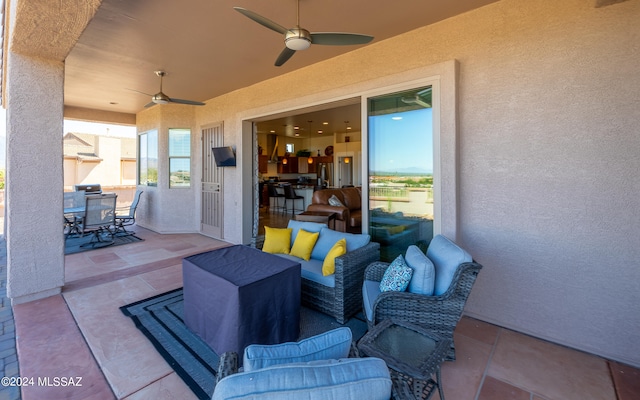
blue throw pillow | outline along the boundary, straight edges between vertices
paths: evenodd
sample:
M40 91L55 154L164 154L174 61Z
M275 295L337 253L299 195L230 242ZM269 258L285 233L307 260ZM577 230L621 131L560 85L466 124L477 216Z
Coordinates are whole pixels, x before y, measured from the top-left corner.
M406 264L413 269L413 274L407 290L411 293L421 294L429 296L433 296L435 281L435 268L433 263L416 245L411 245L407 250L405 256Z
M408 286L412 276L413 272L412 268L406 265L403 255L399 255L389 266L385 272L381 282L380 283L380 292L393 291L405 291Z
M355 234L336 231L328 228L323 228L320 232L320 234L311 255L311 259L324 260L328 253L338 240L345 238L346 240L346 248L348 253L366 245L370 242L370 236L366 234Z
M244 371L248 372L265 368L275 365L314 361L320 360L346 358L348 356L352 340L352 333L350 329L346 327L340 327L318 335L297 342L293 342L271 345L263 345L253 344L246 347L244 353L243 361Z
M431 241L427 250L427 256L433 263L435 267L435 276L434 295L441 295L445 293L451 284L456 271L459 265L466 262L471 262L472 258L469 253L447 238L441 235L436 235Z
M291 239L291 247L293 247L295 240L300 229L302 229L308 232L313 232L311 233L320 232L323 228L327 228L327 224L311 222L303 221L299 221L291 219L288 223L287 228L292 228Z

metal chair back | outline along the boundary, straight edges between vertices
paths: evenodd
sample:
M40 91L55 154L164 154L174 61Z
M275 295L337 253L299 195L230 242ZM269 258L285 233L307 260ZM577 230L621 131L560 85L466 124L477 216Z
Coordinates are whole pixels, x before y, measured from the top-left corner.
M117 215L118 218L126 217L128 219L133 219L135 218L135 214L141 195L144 192L141 190L137 190L134 196L134 198L129 208L128 213Z
M85 217L83 223L83 231L101 228L102 227L107 228L115 223L116 194L101 194L99 195L90 195L85 197Z

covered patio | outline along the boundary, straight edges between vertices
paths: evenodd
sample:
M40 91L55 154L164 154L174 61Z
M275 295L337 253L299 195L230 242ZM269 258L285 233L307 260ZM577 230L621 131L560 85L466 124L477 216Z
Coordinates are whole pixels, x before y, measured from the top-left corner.
M164 398L195 399L194 394L164 360L147 339L118 308L123 305L174 289L182 286L181 258L188 255L230 244L196 234L161 235L138 227L136 231L144 242L65 256L68 272L62 294L14 307L20 376L82 377L82 387L26 387L22 389L22 399L64 398L73 399L155 399ZM442 375L445 396L450 399L498 400L503 399L540 400L562 399L629 400L636 398L639 389L640 371L622 364L561 346L472 318L464 317L456 330L457 361L443 363Z

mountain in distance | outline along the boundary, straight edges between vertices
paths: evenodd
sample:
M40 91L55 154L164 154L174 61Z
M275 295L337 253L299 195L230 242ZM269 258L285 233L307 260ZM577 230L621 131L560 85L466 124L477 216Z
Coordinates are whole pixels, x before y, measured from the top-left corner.
M385 170L378 171L374 171L376 175L382 175L386 174L391 175L430 175L434 172L425 168L415 167L406 167L404 168L399 168L392 171L383 171Z

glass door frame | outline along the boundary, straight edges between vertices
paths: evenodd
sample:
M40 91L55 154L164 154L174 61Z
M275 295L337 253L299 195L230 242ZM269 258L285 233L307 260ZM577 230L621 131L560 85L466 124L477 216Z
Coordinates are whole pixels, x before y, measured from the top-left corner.
M434 209L433 235L442 233L442 185L441 154L441 90L439 76L392 85L363 93L361 97L362 155L361 159L362 167L362 223L363 233L368 233L369 221L369 133L368 119L369 115L368 105L371 98L422 87L431 86L432 90L433 156L433 187Z
M252 143L255 139L252 127L252 122L302 110L309 110L332 103L359 98L363 111L361 115L362 123L361 161L363 167L360 172L363 187L362 208L368 210L368 166L368 144L366 134L368 128L366 111L368 98L403 90L429 85L433 86L434 126L434 234L440 233L455 241L459 240L458 235L458 186L457 165L458 161L457 137L458 133L457 90L459 71L459 62L453 58L445 61L367 80L320 93L315 92L306 96L296 98L294 102L287 100L240 112L237 117L242 125L242 141L243 159L251 160ZM258 217L258 210L253 201L242 201L242 221L241 235L244 243L250 243L252 239L252 220ZM254 177L250 174L254 169L250 167L242 170L242 193L252 193ZM363 227L367 229L369 222L368 213L363 214ZM242 196L246 198L253 200L253 196ZM247 153L243 152L248 146Z

